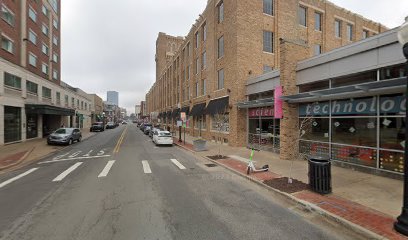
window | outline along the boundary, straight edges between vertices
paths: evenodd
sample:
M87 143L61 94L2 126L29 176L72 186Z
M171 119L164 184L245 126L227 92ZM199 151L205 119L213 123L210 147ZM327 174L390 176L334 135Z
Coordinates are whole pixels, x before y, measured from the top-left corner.
M221 114L216 115L218 116L211 116L211 130L219 131L224 132L229 132L229 114L227 113L223 115Z
M34 44L38 43L37 42L37 35L33 32L34 31L30 29L29 31L29 35L28 37L29 41L30 41Z
M190 56L190 43L187 43L186 52L187 56Z
M263 31L263 51L266 52L273 53L273 33L269 31Z
M190 66L191 65L187 66L186 75L187 73L187 80L191 79L190 78Z
M58 38L55 36L53 36L53 44L57 46L58 46Z
M12 87L12 88L21 89L21 78L19 77L6 72L4 72L4 82L5 86Z
M206 79L202 79L204 80L201 80L201 95L205 95L206 93Z
M201 69L205 69L206 67L206 52L203 52L202 55L202 64L201 62L202 66L201 64Z
M299 6L298 15L299 24L306 27L307 25L307 8L302 6Z
M35 95L38 94L38 84L35 83L30 81L26 81L26 88L28 93L35 94Z
M44 15L48 17L49 13L49 11L44 4L43 6L42 4L42 11Z
M341 21L339 20L335 20L335 36L339 38L341 38Z
M315 30L320 31L322 30L322 21L321 23L322 18L322 14L318 12L315 12Z
M58 80L58 71L54 69L53 72L53 78L54 80Z
M56 100L57 104L60 104L61 102L61 98L60 100L61 96L60 98L60 92L56 92Z
M55 53L53 53L53 62L58 63L58 55Z
M30 52L29 55L29 64L35 67L37 66L37 56Z
M65 106L68 106L69 102L69 96L67 95L65 95Z
M58 20L57 19L53 19L53 25L55 29L58 29Z
M219 38L218 41L218 58L220 58L224 56L224 40L223 36Z
M71 107L74 108L75 106L75 101L74 97L71 97Z
M48 88L43 86L42 89L42 97L45 98L51 99L51 89Z
M195 84L195 96L198 97L199 95L199 85L198 80Z
M57 0L48 0L48 1L55 12L58 13L58 4Z
M200 36L199 38L199 34L198 30L195 34L195 48L198 48L199 46Z
M263 67L263 73L266 73L272 71L273 69L271 66L265 65Z
M10 10L3 4L2 3L1 10L1 15L2 19L8 23L9 24L13 26L14 26L15 22L15 18L14 13Z
M381 68L380 71L380 80L384 80L397 78L401 78L405 77L407 73L405 70L405 69L404 65L393 65L395 66L390 66L385 68Z
M321 45L317 44L315 45L314 46L314 54L315 56L321 54L322 50Z
M2 50L3 49L10 53L14 53L14 42L8 38L3 35L1 37Z
M195 74L198 74L199 70L199 58L196 58L195 65Z
M362 35L363 39L364 39L368 38L369 34L369 32L367 30L363 30L363 35L362 33L363 37Z
M263 0L263 13L270 15L273 15L273 0Z
M353 26L351 24L347 24L347 39L350 41L354 40L353 39Z
M49 31L48 27L44 24L42 24L42 31L44 35L48 36Z
M202 40L205 41L206 41L207 35L207 26L206 22L204 22L202 28Z
M219 23L223 22L224 18L224 5L223 1L221 1L218 6L217 8L218 10L218 23Z
M42 43L42 52L46 55L48 56L49 54L49 47L44 43Z
M42 63L42 72L47 75L48 75L48 65L44 63Z
M31 6L29 8L29 15L30 19L34 22L36 22L37 18L37 13L33 10Z
M224 87L224 70L222 69L218 71L218 82L217 82L218 84L217 89L223 89Z

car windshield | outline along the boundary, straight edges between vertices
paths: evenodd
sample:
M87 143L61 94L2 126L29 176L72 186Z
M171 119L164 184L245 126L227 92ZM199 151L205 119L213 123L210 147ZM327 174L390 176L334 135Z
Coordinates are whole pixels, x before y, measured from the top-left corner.
M102 123L93 123L93 126L97 126L102 125Z
M171 136L171 133L169 132L159 132L159 136Z
M70 129L61 128L61 129L56 130L55 133L58 134L68 134L72 132Z

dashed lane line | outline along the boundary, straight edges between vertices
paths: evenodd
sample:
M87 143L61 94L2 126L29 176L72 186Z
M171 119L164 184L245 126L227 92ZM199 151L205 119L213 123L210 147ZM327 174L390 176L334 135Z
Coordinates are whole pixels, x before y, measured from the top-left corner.
M115 162L115 160L112 160L108 161L108 162L102 171L98 176L98 178L105 177L107 176L110 170Z
M179 169L183 170L186 169L182 164L175 159L170 159L172 163L176 165Z
M149 174L147 173L152 173L150 166L148 162L148 161L145 160L143 161L142 162L144 173Z
M72 172L82 164L82 162L78 162L76 163L66 170L59 175L54 179L53 178L53 182L58 182L62 180L68 175Z
M6 181L2 183L0 183L0 188L1 188L21 178L28 175L33 172L39 169L40 168L33 168L29 170Z

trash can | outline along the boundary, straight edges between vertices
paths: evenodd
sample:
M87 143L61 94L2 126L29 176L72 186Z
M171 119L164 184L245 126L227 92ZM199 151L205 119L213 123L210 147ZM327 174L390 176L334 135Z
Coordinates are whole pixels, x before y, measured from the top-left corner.
M329 158L327 157L317 156L313 156L309 158L309 185L312 191L322 194L328 194L332 192L331 181L331 163Z
M194 140L193 143L194 151L205 151L207 150L206 145L206 141L201 139L197 139L199 140Z

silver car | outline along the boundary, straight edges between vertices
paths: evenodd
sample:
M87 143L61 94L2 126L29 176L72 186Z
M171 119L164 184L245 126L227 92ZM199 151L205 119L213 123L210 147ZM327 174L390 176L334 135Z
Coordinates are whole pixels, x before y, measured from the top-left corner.
M58 129L48 136L47 141L48 144L66 144L70 145L75 141L80 142L82 139L82 135L80 129L76 128L60 128Z

